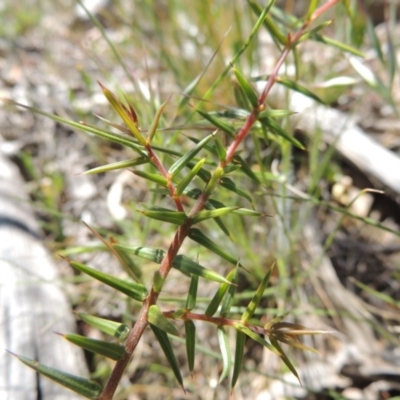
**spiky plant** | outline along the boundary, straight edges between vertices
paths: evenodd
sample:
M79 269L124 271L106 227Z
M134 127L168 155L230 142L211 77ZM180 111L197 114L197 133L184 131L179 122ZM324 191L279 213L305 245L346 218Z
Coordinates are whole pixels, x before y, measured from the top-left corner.
M131 298L142 305L132 327L85 314L79 315L83 320L118 340L118 344L96 340L73 334L64 334L65 338L85 349L115 360L115 365L105 387L101 388L96 382L67 374L18 355L20 360L36 370L86 397L104 400L112 398L139 342L149 327L160 345L179 384L184 388L182 373L170 341L170 336L182 336L174 321L183 321L189 371L193 371L196 348L196 321L215 325L221 350L223 365L220 382L231 374L231 387L235 387L243 362L245 340L249 338L260 344L280 357L289 370L298 377L296 370L282 348L281 342L302 350L312 350L298 341L299 335L314 335L322 331L308 329L301 325L284 321L282 317L274 318L265 324L254 319L254 315L270 279L273 266L268 269L242 315L230 311L241 274L247 274L245 266L221 244L217 244L206 232L207 225L213 220L229 241L232 235L222 219L238 214L250 218L267 218L266 214L252 207L246 208L218 200L218 191L230 191L253 204L251 194L241 188L238 177L244 177L260 186L260 178L238 153L244 141L251 134L267 141L287 142L303 150L302 144L281 126L278 118L290 114L290 110L275 110L265 104L273 86L278 82L292 89L312 94L292 80L278 75L290 52L296 60L296 46L308 39L326 41L321 32L331 21L315 24L320 16L337 4L340 0L329 0L317 9L318 1L312 1L303 20L294 19L278 25L269 13L274 1L270 0L264 8L253 2L247 2L259 18L248 38L203 98L207 100L224 77L233 73L236 106L205 112L201 99L192 107L201 120L197 126L174 127L178 131L185 129L197 132L197 136L187 135L183 138L190 143L190 151L181 151L154 144L154 139L160 133L159 122L168 102L159 107L147 132L139 127L140 109L135 109L126 96L121 99L100 83L101 88L109 103L125 124L106 121L111 127L120 131L102 129L85 123L71 121L36 109L28 108L62 123L126 147L135 154L134 158L92 169L89 173L98 173L127 168L145 181L150 191L153 185L157 184L157 192L170 198L174 208L167 208L162 203L137 210L145 217L175 226L173 239L165 249L150 247L146 243L134 246L104 239L94 232L130 275L130 279L122 279L99 271L76 261L67 258L71 266ZM262 26L267 28L280 51L280 56L269 73L261 93L257 92L250 81L236 65ZM175 310L163 311L159 304L159 298L172 267L191 279L185 305ZM188 238L232 265L232 269L224 276L203 266L182 253L182 245ZM196 310L196 300L199 282L204 279L220 285L205 310ZM141 271L131 260L132 255L160 264L149 286L144 285ZM227 332L228 328L236 331L235 351L232 357ZM182 103L187 102L198 80L188 89ZM211 126L211 133L202 133ZM216 229L209 225L208 232ZM139 169L139 165L152 167Z

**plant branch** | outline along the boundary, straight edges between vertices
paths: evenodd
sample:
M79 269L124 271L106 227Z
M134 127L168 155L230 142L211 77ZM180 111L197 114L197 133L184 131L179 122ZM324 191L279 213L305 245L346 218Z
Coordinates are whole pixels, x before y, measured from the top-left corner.
M316 10L294 35L288 35L285 47L276 64L269 78L263 91L259 97L257 106L250 114L242 127L227 150L226 158L215 171L211 179L211 185L207 185L206 188L197 200L195 204L188 214L189 218L187 222L179 227L158 270L161 277L165 280L167 277L172 266L172 263L188 234L191 225L190 218L203 209L208 199L219 180L223 175L223 170L232 160L239 146L248 134L253 125L257 120L258 113L263 107L268 94L276 81L280 69L287 57L290 51L304 33L311 23L330 8L341 0L330 0ZM148 296L144 302L136 322L131 331L126 341L125 348L125 353L122 359L117 362L109 379L102 393L98 400L111 400L136 347L148 324L147 317L150 306L156 303L160 292L156 292L153 287ZM150 158L159 171L169 182L168 189L179 211L183 211L183 207L179 197L175 197L175 188L171 182L169 175L156 155L150 145L146 146ZM187 318L202 320L206 320L210 322L229 325L233 325L233 320L229 320L224 318L209 317L191 312L187 314Z

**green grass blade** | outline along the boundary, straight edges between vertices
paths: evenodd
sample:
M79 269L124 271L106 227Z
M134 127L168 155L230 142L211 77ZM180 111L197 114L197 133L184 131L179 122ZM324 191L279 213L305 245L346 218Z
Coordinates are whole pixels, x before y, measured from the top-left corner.
M101 394L102 390L101 386L97 382L80 377L40 364L36 361L23 356L18 355L11 353L18 358L21 362L45 376L67 388L89 399L97 399L100 394Z
M98 354L116 361L121 359L125 352L125 348L119 344L111 343L106 341L94 339L79 335L75 334L61 334L65 339L78 346L88 351Z
M86 265L67 259L71 266L105 284L117 290L138 301L143 302L147 296L147 289L143 285L113 276L86 266Z
M362 283L358 281L353 277L348 278L356 285L361 289L370 294L392 306L400 310L400 301L397 301L390 296L375 290Z
M82 0L78 0L78 2L85 11L91 21L97 28L100 32L102 36L107 43L114 55L114 56L123 69L127 77L135 88L136 92L141 93L140 88L135 80L133 79L132 74L129 70L113 43L108 37L105 30L100 22L85 6Z
M249 0L249 4L253 7L253 5L259 7L256 12L258 19L254 25L251 32L249 36L245 42L241 47L235 54L230 62L221 73L207 92L203 97L206 99L210 97L210 96L226 76L232 67L237 61L250 45L263 23L267 16L267 15L275 1L276 0L269 0L264 9L262 9L255 3Z
M375 50L382 64L383 62L384 64L384 58L380 42L376 34L375 28L371 19L372 18L367 17L367 32L371 42L372 46Z

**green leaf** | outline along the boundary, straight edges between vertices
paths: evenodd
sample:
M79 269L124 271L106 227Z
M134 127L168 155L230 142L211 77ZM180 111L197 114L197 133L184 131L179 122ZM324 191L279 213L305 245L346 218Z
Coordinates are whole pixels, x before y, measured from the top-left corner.
M205 312L205 315L210 317L212 316L217 312L218 308L222 301L227 291L234 279L236 275L237 267L229 272L225 280L229 282L230 283L222 283L213 297L213 298L209 304Z
M233 210L233 214L256 217L262 216L266 216L266 214L263 214L255 211L251 209L243 208L239 208L234 211Z
M179 308L172 313L171 316L174 319L184 319L182 318L186 313L187 315L187 309L184 307L180 307L182 308Z
M219 383L221 383L228 375L232 365L232 361L231 356L229 343L227 335L225 330L223 326L219 326L217 329L218 338L222 357L223 363L223 369L220 376Z
M380 42L376 34L375 28L371 19L368 16L367 21L367 30L372 46L375 50L381 62L384 63L384 58Z
M236 323L238 324L235 324L235 328L263 346L267 348L272 352L280 356L280 352L273 346L260 336L256 333L254 332L246 326L240 323Z
M61 334L65 339L78 346L84 349L94 353L99 354L105 357L112 359L116 361L121 359L125 352L125 348L119 344L111 343L106 341L94 339L79 335L75 334Z
M150 218L157 220L174 224L178 225L182 225L186 222L187 218L186 213L182 212L170 210L158 207L154 207L145 211L138 211L144 215Z
M127 136L104 130L98 128L90 125L83 122L77 122L73 121L48 113L36 108L27 106L13 101L11 100L7 100L7 103L13 104L17 106L28 110L37 114L45 116L55 121L89 133L95 134L96 135L111 142L115 143L131 148L137 152L143 157L147 157L147 155L144 151L143 147L139 145L135 142L133 138Z
M243 333L237 330L236 335L236 344L235 348L234 365L232 376L231 384L231 388L233 389L237 382L243 362L244 349L246 340L246 335Z
M263 279L259 285L251 301L248 305L242 316L241 320L245 322L252 318L257 307L262 298L269 281L275 264L273 264L271 268L268 270Z
M232 279L232 283L236 284L235 285L231 285L228 289L227 293L224 297L222 302L220 314L223 317L227 316L229 313L234 300L235 291L237 286L236 286L238 278L238 269L239 265L237 265L235 269L235 273Z
M135 265L129 256L122 251L119 251L112 246L116 241L112 238L107 241L97 232L87 224L84 221L84 224L110 251L111 253L115 255L120 262L121 265L131 278L132 278L137 282L141 283L140 280L142 274L140 269Z
M197 173L198 177L207 183L211 178L211 173L207 170L201 167ZM188 162L188 167L193 169L193 168L197 167L195 166L197 165L191 162L189 164ZM200 159L199 163L201 161Z
M195 307L196 303L198 286L199 276L192 273L190 286L189 288L188 295L186 303L186 309L190 311Z
M355 57L350 57L349 60L350 63L356 71L367 84L374 89L379 91L380 90L384 89L384 85L383 84L374 72L359 59Z
M141 283L142 274L142 270L136 265L130 257L123 249L116 247L115 243L114 242L111 246L112 250L115 251L119 259L122 266L127 273L137 282Z
M216 244L214 240L211 239L204 234L197 228L191 228L188 234L189 238L218 255L227 261L235 265L238 263L238 260L230 255L222 248Z
M299 376L295 368L289 359L283 351L283 350L278 342L275 338L271 337L270 340L271 340L271 344L275 347L278 352L278 354L284 363L293 374L298 380L301 386L301 381Z
M309 20L312 15L316 9L318 5L318 0L311 0L305 17L305 20Z
M172 348L170 341L166 332L162 330L151 324L150 326L158 341L168 361L179 384L183 389L183 381L178 363Z
M255 182L260 184L260 180L247 164L239 155L235 155L233 159L233 162L236 164L240 165L242 171L251 179Z
M392 35L388 29L387 50L387 61L388 67L389 83L389 87L392 88L396 72L398 70L398 66L397 57L396 47L394 43Z
M135 159L121 161L94 168L89 170L84 173L87 174L92 174L103 173L108 172L113 170L124 169L136 166L145 164L149 162L149 158L147 157L142 156Z
M257 93L250 83L249 82L242 74L237 68L233 68L233 71L235 75L238 82L247 98L254 109L258 108L258 97Z
M234 137L236 134L236 128L231 125L230 125L221 119L214 116L214 115L198 110L196 111L204 118L210 122L216 127L220 129L229 135L229 136Z
M197 163L186 176L186 177L181 180L176 186L176 196L180 196L186 188L192 181L197 174L198 174L202 167L205 161L205 158L201 159Z
M222 144L221 140L217 137L215 137L214 141L215 145L215 149L217 153L218 157L221 162L225 161L226 157L227 150L225 146Z
M165 107L167 103L167 101L163 103L157 111L155 116L149 129L148 130L147 135L147 139L150 144L152 141L156 132L159 121L160 118Z
M99 82L99 84L105 96L114 109L119 115L124 122L141 145L145 146L147 142L137 127L135 122L128 113L126 108L120 100L109 90Z
M155 271L153 279L153 284L152 286L155 293L160 293L164 284L165 280L166 279L162 277L159 271Z
M195 355L195 349L196 345L195 344L196 328L194 322L191 320L186 320L184 324L185 324L185 335L186 349L188 361L188 367L191 374L192 374L194 369Z
M67 259L67 260L73 267L103 283L117 290L138 301L143 302L147 296L147 289L143 285L113 276L86 266L86 265Z
M308 39L316 34L320 31L324 29L332 23L332 20L328 20L323 22L312 29L308 31L307 31L295 42L291 43L291 48L293 49L300 43Z
M36 361L29 358L11 353L18 358L21 362L45 376L67 388L89 399L97 399L100 395L102 391L101 386L97 382L80 377L40 364Z
M284 77L280 77L276 79L276 82L292 90L300 93L322 104L325 104L319 97L305 87L294 81Z
M224 167L224 175L227 175L240 169L241 167L238 165L231 164Z
M237 80L233 79L232 81L235 99L237 105L242 109L246 110L250 110L252 107L244 91L241 86Z
M224 177L220 179L220 184L225 188L235 193L249 201L251 203L252 203L252 199L251 195L247 192L237 187L234 181L227 177Z
M201 194L203 192L199 189L195 188L196 189L192 189L185 192L185 195L191 198L196 200ZM223 233L230 238L230 233L221 219L221 218L218 217L213 220L217 223L217 224ZM215 206L214 204L214 200L209 199L206 203L205 205L205 209L208 210L215 210L213 209L224 207L224 204L217 202L221 205L219 206Z
M156 263L159 264L161 263L165 255L165 251L161 249L139 246L130 246L119 244L114 244L113 247L127 252Z
M208 219L213 219L217 217L220 217L229 213L231 213L235 210L239 208L237 207L223 207L218 209L210 210L205 210L198 212L191 218L191 222L193 225Z
M212 138L214 137L215 133L214 133L207 136L199 142L198 141L197 145L188 152L174 163L170 168L168 172L172 177L176 176L183 168L187 166L190 161L197 155L199 151L203 149Z
M259 118L278 118L290 116L296 113L289 110L279 109L269 109L261 112L258 115Z
M204 195L208 197L209 197L214 189L219 183L220 179L224 176L224 171L223 167L219 166L213 173L204 190Z
M268 15L264 20L264 24L266 28L269 32L271 36L279 50L280 50L280 45L284 45L286 42L286 37L282 32L282 31L275 23L272 18Z
M288 133L283 129L272 119L262 118L264 119L260 119L260 122L269 129L272 133L282 137L297 147L303 150L305 150L305 148L301 142L300 142Z
M150 306L147 318L149 323L154 326L172 335L176 336L180 336L178 331L176 327L172 323L172 322L165 317L160 309L157 305L153 305L151 306Z
M351 282L358 286L361 289L365 291L369 294L385 302L391 306L400 310L400 301L397 301L389 295L383 293L375 290L368 286L358 281L353 277L350 277Z
M156 174L143 171L132 171L134 174L145 179L156 183L162 186L166 187L168 183L168 181L166 178L159 174Z
M335 47L344 52L346 52L354 55L360 57L364 58L364 54L362 52L355 48L335 40L327 36L316 33L312 37L315 41L330 45L330 46Z
M120 341L124 341L128 335L130 331L128 326L124 324L113 321L88 314L82 313L78 313L79 318L88 324L92 326L109 335L114 337Z
M231 283L222 276L216 272L205 268L183 255L177 255L173 261L172 266L176 269L184 273L189 274L193 274L205 278L205 279L222 283Z

